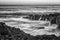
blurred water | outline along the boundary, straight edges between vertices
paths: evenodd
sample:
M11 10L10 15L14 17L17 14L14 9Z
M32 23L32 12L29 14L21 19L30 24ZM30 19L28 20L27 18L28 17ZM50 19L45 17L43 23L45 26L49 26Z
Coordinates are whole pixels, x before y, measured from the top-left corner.
M48 31L47 32L48 29L53 28L56 28L52 25L53 26L49 26L49 22L45 23L45 21L36 21L32 20L34 21L26 19L22 19L23 16L28 16L24 14L24 15L19 14L21 13L16 14L18 13L11 13L13 14L9 13L6 14L6 13L1 14L3 13L0 13L0 22L5 22L6 24L7 25L12 27L19 28L25 32L26 33L33 35L40 35L49 34ZM47 29L46 31L45 29L38 29L38 27L44 27L45 25L46 29ZM8 8L7 11L6 10L6 9L4 9L2 9L6 11L7 12L9 10L9 12L10 12L11 9L9 9ZM13 10L15 11L18 10L17 11L21 9L16 8L18 9L15 9ZM22 10L26 9L27 8L23 8ZM36 9L35 8L35 10L36 10ZM2 10L2 12L3 12L3 11ZM27 12L27 14L28 14L28 13ZM55 26L56 26L56 25L55 24ZM48 27L46 27L46 26L47 26Z

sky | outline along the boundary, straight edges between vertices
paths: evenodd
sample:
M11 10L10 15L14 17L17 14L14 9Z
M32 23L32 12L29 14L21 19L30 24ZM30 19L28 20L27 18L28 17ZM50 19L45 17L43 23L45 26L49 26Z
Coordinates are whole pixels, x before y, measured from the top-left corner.
M60 0L0 0L0 5L39 5L52 4L60 4Z

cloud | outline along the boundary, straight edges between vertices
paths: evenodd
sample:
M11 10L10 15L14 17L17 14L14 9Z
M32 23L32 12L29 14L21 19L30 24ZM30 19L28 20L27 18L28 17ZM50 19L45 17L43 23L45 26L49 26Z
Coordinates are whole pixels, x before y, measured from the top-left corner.
M19 5L23 4L26 5L30 5L41 4L60 4L60 1L58 0L0 0L0 4L6 4L17 5L18 4Z

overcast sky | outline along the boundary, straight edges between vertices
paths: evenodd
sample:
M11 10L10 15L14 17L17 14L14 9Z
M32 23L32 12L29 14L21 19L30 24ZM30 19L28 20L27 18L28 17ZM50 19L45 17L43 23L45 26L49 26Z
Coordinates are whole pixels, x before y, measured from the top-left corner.
M60 0L0 0L0 4L3 5L1 4L8 5L36 5L39 4L37 5L42 4L60 4Z

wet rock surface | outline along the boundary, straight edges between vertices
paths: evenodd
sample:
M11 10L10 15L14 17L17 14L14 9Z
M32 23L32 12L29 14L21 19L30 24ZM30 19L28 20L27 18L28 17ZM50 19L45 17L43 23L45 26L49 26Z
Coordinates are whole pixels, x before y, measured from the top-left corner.
M0 24L0 38L1 40L60 40L60 37L57 37L55 35L42 35L42 36L38 35L37 36L32 36L32 35L24 33L22 30L20 30L19 28L11 27L4 24L4 23L1 22ZM2 32L4 32L4 34ZM1 31L3 31L1 32ZM5 32L7 32L5 33ZM2 28L1 27L2 27ZM4 30L3 30L4 29Z
M50 21L51 25L54 24L56 24L60 26L60 13L55 12L54 14L50 14L38 15L30 15L27 17L22 17L24 18L32 20L37 20L40 21L38 20L46 21ZM41 18L41 19L40 20L40 18Z

